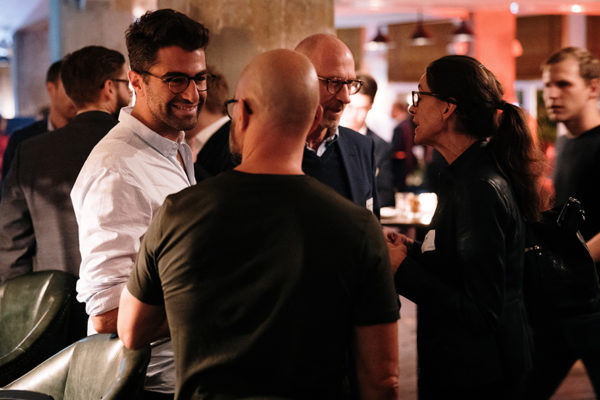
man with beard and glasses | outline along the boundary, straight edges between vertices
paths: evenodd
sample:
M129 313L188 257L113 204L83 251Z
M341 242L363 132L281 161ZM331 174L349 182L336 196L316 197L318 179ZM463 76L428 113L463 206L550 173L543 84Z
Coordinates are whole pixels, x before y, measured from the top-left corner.
M79 172L93 148L118 122L115 115L121 107L128 105L131 99L124 56L119 52L98 46L87 46L65 57L61 72L65 90L77 108L77 115L63 127L23 142L17 148L13 162L4 184L4 195L0 203L0 282L32 271L58 269L78 275L80 262L77 222L69 195Z
M93 150L80 173L71 194L79 229L81 258L80 278L77 284L78 300L86 303L86 310L90 317L89 332L115 333L120 295L130 273L143 236L155 212L163 202L166 196L196 183L191 150L185 140L184 130L192 129L196 124L200 110L205 101L208 75L204 51L208 41L208 29L183 14L169 9L163 9L145 14L127 28L126 39L130 63L129 79L136 93L136 104L131 108L124 108L119 115L119 123ZM173 398L175 379L171 342L154 344L145 384L145 399Z

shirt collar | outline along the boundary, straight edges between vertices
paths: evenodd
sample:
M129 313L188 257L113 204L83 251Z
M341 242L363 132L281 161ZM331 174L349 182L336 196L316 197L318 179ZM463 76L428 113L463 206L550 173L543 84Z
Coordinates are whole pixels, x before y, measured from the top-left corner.
M185 143L185 135L183 131L180 131L176 141L173 141L162 136L148 127L140 121L131 115L133 107L129 106L121 109L119 116L119 122L131 128L134 134L140 137L142 140L155 149L165 157L176 157L180 145Z
M316 150L309 147L307 142L305 145L306 149L313 152L317 154L318 158L319 157L324 154L324 153L329 145L333 143L339 136L339 126L336 126L336 127L333 133L324 139L323 141Z
M215 132L229 121L229 116L223 116L217 120L204 128L197 133L193 138L194 144L194 150L196 154L203 148L206 143L212 136Z

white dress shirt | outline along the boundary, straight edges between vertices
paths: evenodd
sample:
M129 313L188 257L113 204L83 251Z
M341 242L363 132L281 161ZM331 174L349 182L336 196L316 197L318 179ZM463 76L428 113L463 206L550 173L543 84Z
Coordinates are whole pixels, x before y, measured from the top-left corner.
M305 145L306 149L315 153L319 157L320 157L324 154L328 147L330 145L336 140L338 139L339 135L339 127L336 126L334 133L323 140L317 149L312 148L308 145L308 141Z
M77 300L86 303L86 312L92 316L104 313L118 307L121 292L127 281L140 246L140 242L155 212L162 204L167 195L177 192L195 183L191 150L184 140L184 133L180 132L177 142L165 138L150 129L131 115L131 107L121 109L118 123L93 149L79 174L71 193L71 197L79 228L79 238L82 260L77 287ZM170 341L153 348L145 386L147 390L173 393L175 382L172 347ZM176 157L179 152L183 161L185 170Z

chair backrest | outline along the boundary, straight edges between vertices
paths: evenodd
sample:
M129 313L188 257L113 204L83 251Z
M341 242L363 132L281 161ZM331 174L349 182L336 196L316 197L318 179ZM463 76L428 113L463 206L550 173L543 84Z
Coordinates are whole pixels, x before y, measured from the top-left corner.
M30 390L50 395L56 400L102 399L106 400L133 399L139 398L142 390L147 366L150 359L150 347L139 350L126 349L115 334L100 334L87 337L75 343L49 359L25 375L4 388L12 390Z
M0 386L5 385L28 371L72 342L69 323L74 314L76 277L63 271L39 271L20 276L4 283L0 288Z

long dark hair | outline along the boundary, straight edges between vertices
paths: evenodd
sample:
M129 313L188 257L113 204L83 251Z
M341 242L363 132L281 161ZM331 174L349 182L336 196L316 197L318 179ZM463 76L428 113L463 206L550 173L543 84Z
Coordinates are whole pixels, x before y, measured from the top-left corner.
M542 206L540 178L544 167L542 154L528 128L524 112L518 107L506 102L502 99L503 89L496 77L476 59L466 56L453 55L443 57L434 61L427 67L426 74L427 83L432 91L442 96L456 100L457 130L477 138L489 138L488 147L499 168L513 187L520 210L525 220L534 221L539 219Z

